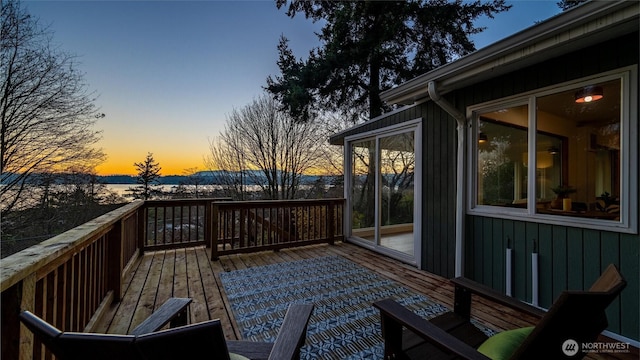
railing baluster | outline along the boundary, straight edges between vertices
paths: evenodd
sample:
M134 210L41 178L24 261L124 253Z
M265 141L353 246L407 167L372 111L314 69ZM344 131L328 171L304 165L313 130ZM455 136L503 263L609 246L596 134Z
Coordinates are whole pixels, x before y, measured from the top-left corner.
M86 247L87 269L87 279L86 300L87 304L86 309L87 314L86 318L89 319L94 311L94 301L93 303L94 287L95 265L93 255L94 242Z
M153 245L157 245L158 241L158 233L159 229L158 224L158 208L156 207L151 208L151 210L153 210L154 217L153 228Z
M248 242L245 238L246 233L245 228L245 209L240 209L238 210L239 222L239 246L244 248L248 246Z
M314 223L312 207L311 205L307 205L305 208L305 212L307 227L305 233L305 239L308 240L313 240L314 238L313 234L315 225Z

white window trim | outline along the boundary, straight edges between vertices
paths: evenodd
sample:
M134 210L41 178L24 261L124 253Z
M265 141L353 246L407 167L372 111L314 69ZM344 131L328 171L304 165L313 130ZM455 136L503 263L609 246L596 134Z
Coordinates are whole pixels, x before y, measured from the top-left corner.
M575 227L634 234L638 234L638 156L633 156L632 149L638 149L638 67L635 65L583 78L488 102L474 105L467 108L468 129L467 140L467 168L470 180L467 185L467 213L473 215ZM536 108L536 98L596 82L602 82L621 78L621 99L623 103L621 110L621 196L627 200L622 203L619 221L604 220L541 214L536 213L534 205L523 209L495 206L477 205L477 131L477 114L508 107L528 104L528 129L537 129ZM529 182L527 192L528 204L535 204L535 183ZM536 131L528 131L528 147L535 146ZM529 151L529 163L535 163L535 151ZM530 167L528 178L535 178L534 168Z

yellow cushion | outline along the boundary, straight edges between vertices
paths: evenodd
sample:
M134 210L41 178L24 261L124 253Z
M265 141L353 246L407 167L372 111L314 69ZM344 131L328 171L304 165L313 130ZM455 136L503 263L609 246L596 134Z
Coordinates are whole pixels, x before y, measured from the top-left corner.
M487 339L477 350L486 356L494 360L505 360L510 358L511 356L533 329L533 327L528 327L506 331L501 332Z

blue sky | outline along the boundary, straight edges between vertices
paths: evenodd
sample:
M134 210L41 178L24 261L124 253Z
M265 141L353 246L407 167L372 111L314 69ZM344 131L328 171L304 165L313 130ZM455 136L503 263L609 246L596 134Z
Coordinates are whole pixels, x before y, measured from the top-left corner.
M271 1L37 1L23 0L23 6L54 33L53 42L64 50L78 55L79 70L83 71L90 90L98 96L96 103L107 116L96 124L103 133L100 145L108 155L108 160L97 169L102 174L135 174L134 162L143 160L150 151L163 169L163 174L181 174L184 169L196 167L204 171L203 158L209 151L207 143L223 130L227 114L235 108L241 108L262 94L267 76L278 74L276 47L281 33L290 39L290 45L297 57L305 57L310 49L318 45L314 32L321 27L299 15L291 19ZM481 19L478 23L488 29L473 38L477 48L481 48L561 12L555 0L509 1L514 7L508 12L499 14L493 19Z

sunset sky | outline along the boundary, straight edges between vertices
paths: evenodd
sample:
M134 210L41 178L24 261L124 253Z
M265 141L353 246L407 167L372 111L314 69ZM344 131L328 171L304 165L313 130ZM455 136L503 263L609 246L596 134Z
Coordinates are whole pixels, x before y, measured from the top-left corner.
M97 97L96 104L106 116L98 121L97 128L103 131L99 145L109 157L97 170L101 174L135 174L133 163L143 161L149 151L162 168L162 175L181 174L188 168L206 169L202 159L209 153L209 144L224 128L226 117L235 108L241 108L262 94L268 75L278 75L276 47L281 33L287 37L296 56L306 58L309 50L319 44L314 33L321 26L299 16L291 19L271 1L23 1L23 6L44 25L54 32L53 42L61 49L78 55L78 69L85 73L85 80ZM511 1L513 8L508 12L499 14L493 19L483 19L478 23L488 29L473 38L478 49L559 13L555 0L533 1Z

